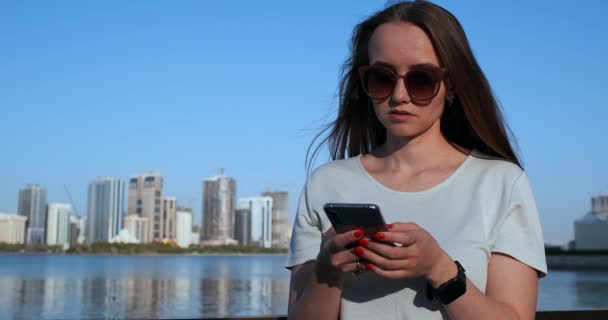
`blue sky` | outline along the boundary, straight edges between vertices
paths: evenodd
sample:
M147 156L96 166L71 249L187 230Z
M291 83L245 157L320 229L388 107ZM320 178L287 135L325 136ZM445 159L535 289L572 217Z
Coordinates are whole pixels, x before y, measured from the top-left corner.
M384 7L385 1L342 1L84 1L0 1L0 211L16 212L18 189L28 183L40 183L48 188L50 202L68 201L63 185L68 185L80 214L85 212L87 183L102 175L125 179L147 170L158 170L165 178L166 194L176 196L182 204L192 203L200 222L202 180L225 168L226 174L237 178L238 197L256 195L268 189L289 190L294 207L305 178L304 163L306 149L317 129L335 115L338 71L347 53L347 44L354 25L373 12ZM475 53L502 104L508 122L515 133L537 200L546 241L563 244L573 236L573 222L588 210L591 196L608 191L608 107L605 96L608 75L607 2L598 0L581 3L567 1L502 2L496 1L437 1L455 14L463 24Z

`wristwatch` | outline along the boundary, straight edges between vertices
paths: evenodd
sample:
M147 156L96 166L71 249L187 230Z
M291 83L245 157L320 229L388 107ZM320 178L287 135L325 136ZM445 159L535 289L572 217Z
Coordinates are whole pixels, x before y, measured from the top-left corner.
M454 261L458 268L458 272L457 276L450 280L444 283L437 288L433 288L427 280L427 298L432 301L434 297L437 297L442 303L446 305L452 302L461 296L466 292L466 279L465 270L459 262Z

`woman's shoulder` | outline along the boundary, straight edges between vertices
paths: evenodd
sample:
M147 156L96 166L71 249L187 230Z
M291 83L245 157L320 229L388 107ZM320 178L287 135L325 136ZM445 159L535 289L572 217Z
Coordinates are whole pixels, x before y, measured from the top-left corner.
M323 164L313 170L308 176L308 184L318 185L319 184L327 184L332 181L341 181L348 180L353 174L357 174L359 171L360 156L356 156L344 159L333 160Z
M519 165L501 158L494 157L483 153L477 150L473 150L471 153L473 168L481 175L504 179L514 181L516 180L525 173Z

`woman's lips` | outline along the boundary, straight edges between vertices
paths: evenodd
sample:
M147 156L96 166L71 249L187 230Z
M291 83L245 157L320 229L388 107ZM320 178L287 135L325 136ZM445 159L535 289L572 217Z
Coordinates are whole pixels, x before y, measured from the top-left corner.
M406 111L401 111L395 110L389 112L389 119L393 121L399 122L403 122L408 120L415 116L413 114Z

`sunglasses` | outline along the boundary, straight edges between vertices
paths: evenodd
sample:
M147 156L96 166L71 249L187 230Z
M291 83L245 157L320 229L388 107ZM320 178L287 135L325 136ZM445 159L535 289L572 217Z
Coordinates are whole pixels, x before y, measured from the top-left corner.
M398 74L389 67L381 65L366 65L358 67L358 70L364 92L372 99L381 100L385 99L392 95L398 80L403 79L404 84L411 99L415 104L422 105L428 104L438 94L441 81L446 77L447 71L440 67L425 65L415 67L402 76Z

